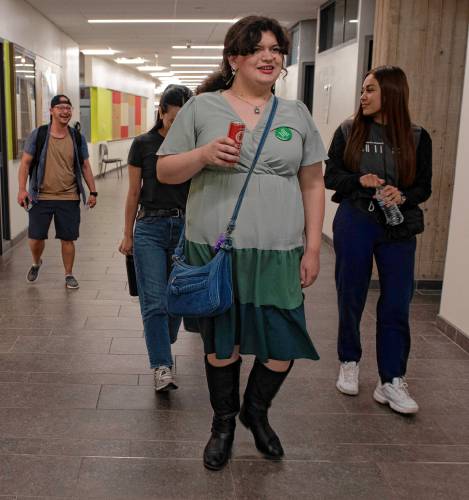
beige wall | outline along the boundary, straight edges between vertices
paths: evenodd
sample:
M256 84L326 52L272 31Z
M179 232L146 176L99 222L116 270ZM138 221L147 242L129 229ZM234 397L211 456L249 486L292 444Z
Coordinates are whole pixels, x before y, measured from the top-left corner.
M457 142L469 16L469 0L446 0L442 2L430 2L426 0L376 0L376 10L373 65L390 64L401 66L407 74L410 87L410 110L413 121L427 129L433 140L433 168L432 197L423 205L426 221L426 230L418 239L415 274L418 280L442 280L447 242L455 167Z
M373 33L374 5L374 0L361 0L359 11L359 22L357 39L326 51L316 54L315 65L315 76L313 106L313 117L326 147L329 147L334 132L341 122L353 115L358 104L361 85L364 72L365 39ZM323 233L332 239L332 222L338 205L330 201L333 191L326 191L326 207Z
M90 87L99 87L141 96L147 98L146 110L147 114L146 119L147 129L151 128L155 120L154 95L155 81L150 77L138 71L102 58L90 56L84 56L84 78L83 85ZM109 154L109 158L120 158L125 165L132 140L132 139L108 141ZM90 155L90 160L94 174L98 174L99 170L99 143L94 144L88 143L88 147ZM109 165L110 169L115 168L115 164Z
M277 96L287 99L298 99L298 91L299 65L295 64L288 67L288 73L286 77L281 76L277 81L275 85L275 92Z
M327 150L334 132L341 122L350 116L355 112L357 98L356 93L358 52L358 42L354 42L317 54L316 58L313 109L313 119L319 130ZM323 231L328 237L332 238L332 222L338 205L330 201L333 192L328 190L326 194L326 207Z
M469 337L469 313L468 309L469 299L468 285L469 281L469 225L468 221L469 205L468 187L469 183L469 91L469 39L466 54L465 74L457 152L456 168L450 222L442 296L440 311L440 316L446 321L463 332Z
M131 68L97 57L89 56L85 56L84 85L90 87L99 87L141 96L147 98L147 125L154 123L154 94L155 82L152 77Z

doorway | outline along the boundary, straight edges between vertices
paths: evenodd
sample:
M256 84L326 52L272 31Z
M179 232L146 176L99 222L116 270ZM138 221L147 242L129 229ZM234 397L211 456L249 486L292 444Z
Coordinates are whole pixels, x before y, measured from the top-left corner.
M313 108L314 81L314 73L315 67L314 63L304 63L303 68L303 101L311 113Z

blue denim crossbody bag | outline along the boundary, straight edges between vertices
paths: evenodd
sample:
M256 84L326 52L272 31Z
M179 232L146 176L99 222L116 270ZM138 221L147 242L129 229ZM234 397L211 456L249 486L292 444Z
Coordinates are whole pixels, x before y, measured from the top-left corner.
M232 233L235 229L237 217L252 173L262 150L273 120L278 104L278 99L274 95L271 111L249 171L240 193L231 218L224 233L220 236L215 245L215 256L211 261L202 266L193 266L186 263L184 255L185 229L184 227L177 247L173 256L173 266L170 275L167 288L167 303L168 313L173 316L182 316L190 318L218 316L228 310L233 303L232 268Z

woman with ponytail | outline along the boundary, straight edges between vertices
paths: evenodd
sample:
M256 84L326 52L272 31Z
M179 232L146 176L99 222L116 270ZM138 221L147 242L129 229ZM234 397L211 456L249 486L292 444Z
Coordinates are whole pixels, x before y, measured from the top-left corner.
M166 308L166 287L170 269L171 257L177 244L184 221L185 208L189 186L189 182L171 186L161 184L157 179L155 173L155 162L156 154L180 109L192 97L192 92L187 87L179 85L170 85L165 90L160 99L157 122L150 131L135 138L130 149L128 161L129 185L125 208L124 237L118 250L125 255L133 254L134 258L138 292L150 365L154 372L154 383L156 392L163 392L177 388L171 370L173 363L170 345L176 341L181 319L168 316Z

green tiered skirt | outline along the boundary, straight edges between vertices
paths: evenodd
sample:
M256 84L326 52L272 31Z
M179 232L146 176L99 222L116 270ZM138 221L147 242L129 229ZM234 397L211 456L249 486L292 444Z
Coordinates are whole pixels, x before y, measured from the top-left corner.
M218 358L225 359L230 357L235 345L240 345L240 353L256 355L264 363L267 359L288 360L301 358L320 359L307 332L303 303L304 299L300 282L300 263L303 253L304 210L297 176L284 176L254 172L248 186L233 235L233 283L235 302L232 308L224 314L216 317L199 320L199 330L203 336L205 353L216 353ZM207 263L213 256L213 246L227 225L246 176L245 172L227 169L224 176L220 169L212 170L206 168L192 180L187 207L185 255L188 263L199 266Z

